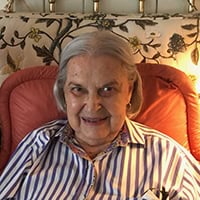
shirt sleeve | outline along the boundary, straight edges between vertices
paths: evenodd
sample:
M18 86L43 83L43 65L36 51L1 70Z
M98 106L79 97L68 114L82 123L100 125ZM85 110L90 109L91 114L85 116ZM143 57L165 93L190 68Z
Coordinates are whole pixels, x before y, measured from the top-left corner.
M184 170L182 182L182 194L185 198L186 199L195 200L200 199L200 166L198 162L192 157L188 156L190 157L185 157L185 162L183 163L184 167Z
M45 149L50 139L48 132L47 134L48 131L43 128L42 129L38 129L32 132L26 136L18 146L16 150L13 154L5 169L2 174L0 178L0 199L8 199L14 197L17 192L27 173L33 164L34 162L38 157Z
M200 199L200 166L198 162L190 153L185 150L184 151L179 151L180 149L174 154L174 157L177 157L179 161L177 165L172 165L170 171L174 172L173 173L173 177L172 175L170 180L169 178L170 186L170 192L169 199L175 200L178 199L182 199L195 200ZM166 175L170 178L170 173Z

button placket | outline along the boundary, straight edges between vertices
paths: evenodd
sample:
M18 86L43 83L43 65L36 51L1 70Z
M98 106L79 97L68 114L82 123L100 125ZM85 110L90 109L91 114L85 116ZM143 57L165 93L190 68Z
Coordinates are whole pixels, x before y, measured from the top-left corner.
M88 179L88 185L87 187L88 187L85 197L85 200L89 200L93 194L94 192L94 188L96 181L96 172L94 163L90 162L89 163L89 164L87 176L90 176L86 178Z

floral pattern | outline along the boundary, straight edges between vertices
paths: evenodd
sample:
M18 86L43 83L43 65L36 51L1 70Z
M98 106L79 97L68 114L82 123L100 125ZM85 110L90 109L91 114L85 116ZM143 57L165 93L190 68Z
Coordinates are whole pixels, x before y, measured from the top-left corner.
M174 15L165 14L161 15L146 15L136 16L111 14L111 15L102 13L96 14L41 14L31 14L21 15L18 13L8 13L10 14L0 13L0 66L1 74L9 74L27 66L36 65L52 65L59 64L59 56L63 47L71 40L82 33L95 30L108 30L121 37L127 40L131 45L136 62L149 62L164 63L174 65L176 68L177 55L190 51L192 60L195 64L198 64L199 57L198 52L198 46L200 42L199 35L199 15L195 14L188 16L178 14Z
M31 33L29 34L29 38L34 39L35 42L39 42L39 41L42 37L40 34L40 30L37 28L32 27L31 29Z
M172 36L172 37L169 38L169 42L168 46L169 48L168 50L169 54L171 52L172 54L176 54L180 52L184 52L186 49L186 45L184 41L184 38L180 35L176 33L175 32Z

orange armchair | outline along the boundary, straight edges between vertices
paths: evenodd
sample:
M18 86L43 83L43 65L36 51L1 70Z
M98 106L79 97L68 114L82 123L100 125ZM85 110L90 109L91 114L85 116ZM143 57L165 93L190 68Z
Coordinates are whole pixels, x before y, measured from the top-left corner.
M143 81L144 97L144 103L141 111L135 120L159 130L173 138L179 143L188 149L193 154L196 159L200 161L200 115L198 99L197 95L191 81L184 73L179 70L169 66L160 64L137 64L139 72L141 75ZM56 105L53 95L52 90L57 71L57 66L38 66L36 67L31 67L18 71L7 78L2 85L0 89L0 111L1 133L0 160L0 172L3 170L8 160L18 144L27 133L49 121L65 117L65 114L58 111Z

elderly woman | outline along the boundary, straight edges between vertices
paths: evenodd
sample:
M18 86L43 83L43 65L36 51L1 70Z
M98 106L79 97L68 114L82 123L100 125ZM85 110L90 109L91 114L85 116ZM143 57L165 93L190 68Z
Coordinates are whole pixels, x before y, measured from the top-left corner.
M91 200L108 199L112 200L121 199L184 199L195 200L200 199L200 167L196 160L184 149L171 139L163 134L131 120L139 112L142 102L141 80L133 61L131 49L127 42L114 34L104 31L99 31L81 35L70 42L62 52L58 74L54 89L55 98L60 109L66 112L67 119L53 121L33 131L21 142L0 179L0 199L40 200L57 200L78 200L87 199Z

